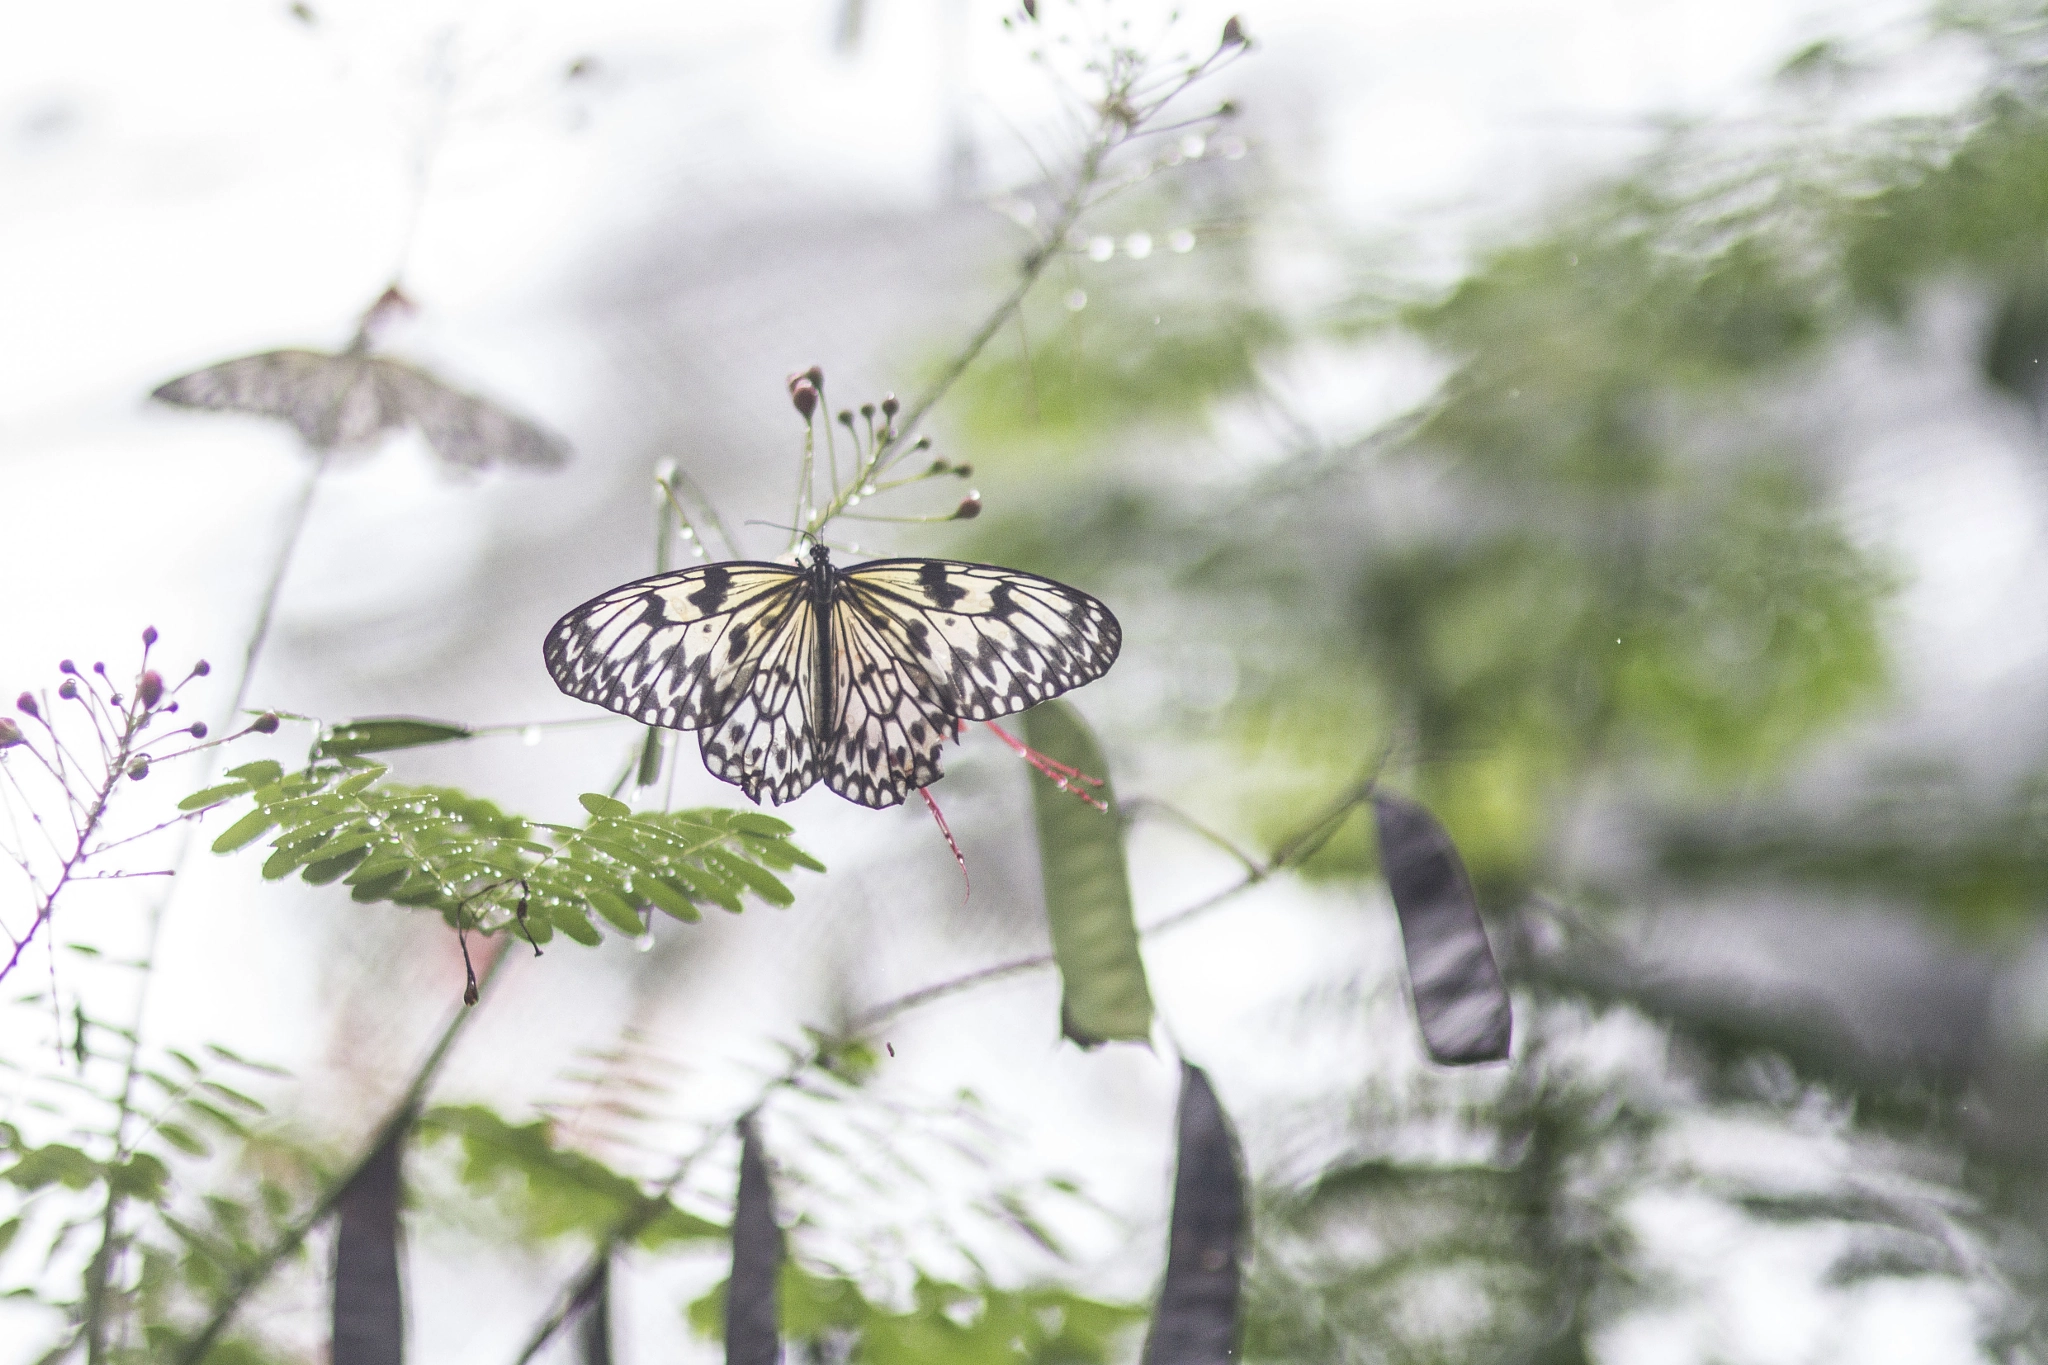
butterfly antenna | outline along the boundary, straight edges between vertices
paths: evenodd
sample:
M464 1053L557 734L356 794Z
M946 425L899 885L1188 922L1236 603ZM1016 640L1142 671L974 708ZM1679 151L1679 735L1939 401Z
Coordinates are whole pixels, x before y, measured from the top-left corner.
M971 881L964 855L953 835L937 802L926 787L920 787L919 791L953 854L962 873L964 890L963 903L971 896Z

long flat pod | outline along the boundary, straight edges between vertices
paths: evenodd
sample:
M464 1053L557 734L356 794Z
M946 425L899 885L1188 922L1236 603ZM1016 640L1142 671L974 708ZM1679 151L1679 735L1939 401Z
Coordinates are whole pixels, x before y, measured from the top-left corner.
M733 1265L725 1302L726 1365L777 1365L781 1358L777 1288L784 1255L783 1235L776 1219L766 1160L753 1114L741 1120L742 1151L732 1231Z
M1459 1065L1504 1060L1510 1053L1512 1022L1510 1001L1480 918L1469 877L1447 832L1426 807L1383 791L1373 796L1381 863L1401 925L1418 1022L1431 1057L1440 1064Z
M396 1124L340 1195L332 1295L332 1365L402 1365L404 1354L404 1307L399 1261L399 1226L402 1197L402 1153L410 1125Z
M1237 1359L1242 1246L1245 1224L1245 1199L1235 1134L1203 1070L1184 1061L1177 1119L1177 1161L1166 1270L1158 1307L1144 1346L1142 1365L1224 1365Z
M1110 1040L1145 1041L1150 1035L1154 1012L1133 912L1120 824L1103 754L1092 733L1071 706L1054 700L1033 708L1022 718L1027 743L1045 756L1103 781L1092 793L1110 807L1108 813L1045 780L1031 782L1049 931L1062 985L1062 1032L1085 1048Z
M579 1365L613 1365L610 1326L611 1307L610 1303L611 1261L608 1256L601 1264L597 1276L579 1307L576 1334Z

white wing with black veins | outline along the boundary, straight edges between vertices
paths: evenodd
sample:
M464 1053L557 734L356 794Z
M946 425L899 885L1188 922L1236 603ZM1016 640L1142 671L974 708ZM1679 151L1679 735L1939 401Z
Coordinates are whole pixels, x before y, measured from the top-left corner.
M889 618L892 653L923 671L944 714L961 719L986 720L1014 713L1101 677L1115 661L1121 646L1121 627L1112 613L1095 598L1047 578L992 566L941 560L877 560L846 571L841 578L840 595L858 606L863 619Z
M862 594L841 589L832 609L832 714L823 776L830 789L859 804L879 808L901 804L912 790L932 784L941 776L940 751L958 727L948 708L950 703L908 643L915 620L870 603Z

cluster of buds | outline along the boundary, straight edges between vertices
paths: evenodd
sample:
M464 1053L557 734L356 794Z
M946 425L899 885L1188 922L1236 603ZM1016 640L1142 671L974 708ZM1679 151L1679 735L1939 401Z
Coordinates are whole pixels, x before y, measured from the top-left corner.
M904 408L893 392L876 401L838 411L826 426L829 457L833 460L834 500L824 520L851 514L858 519L926 522L973 519L981 513L982 503L978 492L969 492L951 512L935 516L895 518L852 513L866 499L935 477L950 476L966 479L973 475L972 466L939 459L917 473L892 479L883 477L902 460L931 450L931 438L922 436L906 442L896 423ZM816 366L789 376L786 382L791 401L807 428L807 452L818 412L825 409L823 368ZM832 425L842 426L855 443L853 458L855 476L850 486L839 485L837 451L831 444Z

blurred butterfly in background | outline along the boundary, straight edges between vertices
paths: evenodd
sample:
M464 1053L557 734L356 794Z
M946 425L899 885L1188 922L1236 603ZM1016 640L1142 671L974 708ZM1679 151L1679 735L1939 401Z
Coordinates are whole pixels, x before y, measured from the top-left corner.
M808 566L752 561L720 562L652 576L618 587L570 611L548 632L545 663L562 691L653 726L698 731L705 768L755 799L781 805L822 781L839 795L866 807L887 808L940 778L939 752L967 720L988 720L1019 711L1103 676L1119 654L1122 632L1115 616L1095 598L1047 578L992 566L935 559L886 559L840 570L816 544Z
M389 432L416 425L444 464L476 471L501 463L548 470L564 464L570 451L564 439L488 400L454 388L422 368L369 351L374 330L389 318L413 310L410 301L393 285L366 312L351 344L340 354L291 348L231 359L165 382L152 393L154 399L179 406L245 412L291 422L308 445L321 453L369 446Z

